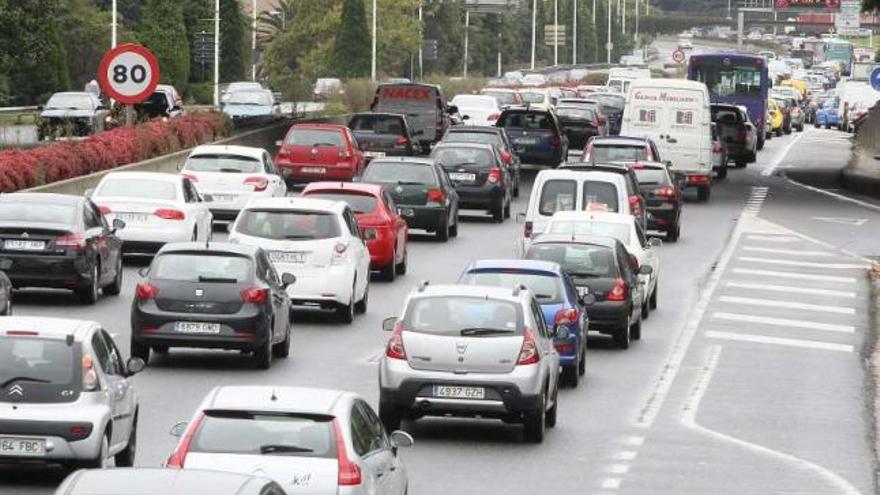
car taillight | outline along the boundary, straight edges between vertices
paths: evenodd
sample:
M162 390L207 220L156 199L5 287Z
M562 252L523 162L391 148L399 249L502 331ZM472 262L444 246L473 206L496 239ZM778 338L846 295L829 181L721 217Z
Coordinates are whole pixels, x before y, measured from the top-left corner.
M539 363L540 358L533 331L527 327L524 330L524 341L518 358L517 365L529 365Z
M165 468L172 468L181 469L184 467L185 461L193 439L201 424L204 418L204 413L200 413L188 427L184 433L176 449L167 459L165 463Z
M640 214L640 207L641 209L640 199L637 195L633 195L629 197L629 203L632 214L636 215Z
M353 155L347 150L340 150L338 155L340 159L347 159L351 157Z
M498 121L496 120L500 117L500 113L494 113L490 115L487 118L488 121Z
M501 169L497 168L493 168L489 170L488 178L488 182L493 184L500 183L502 179Z
M112 212L112 210L109 206L101 205L99 206L98 207L99 211L102 215L106 215Z
M82 235L75 233L71 233L57 237L54 242L56 247L71 248L77 249L79 251L84 250L86 246L86 240Z
M279 159L284 159L289 158L290 154L289 150L285 148L281 148L277 153L276 157L276 161Z
M397 146L404 146L408 145L410 141L409 140L406 136L401 136L396 139L395 144Z
M653 190L653 195L669 198L674 198L676 195L676 189L671 186L665 186Z
M347 262L347 244L341 242L335 243L333 254L332 252L331 264L341 264Z
M386 355L388 358L395 359L406 360L407 358L402 336L403 328L402 322L398 321L395 325L391 337L386 346Z
M244 179L243 184L246 185L252 185L254 192L258 192L265 191L269 184L268 178L261 176L252 176Z
M609 301L625 301L627 296L627 288L622 279L618 278L619 279L615 279L613 288L607 293L606 298Z
M501 157L504 163L509 165L510 164L512 159L512 155L507 151L502 150L501 153Z
M557 134L553 134L550 138L550 142L552 146L559 146L561 143L561 139L559 135Z
M167 220L184 220L185 216L184 212L179 210L173 209L158 209L154 211L154 215L160 218Z
M585 149L583 152L583 161L589 161L592 154L594 150L594 146L591 142Z
M710 182L709 175L687 175L687 182L690 184L706 184Z
M524 237L527 238L531 238L531 237L533 233L533 222L531 221L526 221L524 224Z
M142 283L138 283L135 289L135 295L136 299L143 300L147 300L154 299L158 296L159 290L157 286L144 282L140 282Z
M338 467L338 475L337 484L340 486L356 486L362 484L362 476L360 467L349 459L343 434L343 430L338 418L333 418L333 424L337 455Z
M192 182L198 182L198 177L195 175L186 173L182 173L181 175L186 178L190 180Z
M444 192L438 188L433 189L429 189L427 192L427 201L430 203L436 203L441 204L445 203L446 198Z
M262 288L249 288L241 291L241 297L244 302L255 304L261 304L265 302L268 298L268 289Z
M94 368L94 363L93 358L89 355L85 355L82 359L82 382L83 390L88 391L93 391L98 389L98 376Z
M579 319L579 311L575 308L571 308L569 309L561 310L556 313L554 321L556 325L563 325L577 323Z
M654 156L652 151L650 147L646 146L645 150L646 156L646 161L654 161Z

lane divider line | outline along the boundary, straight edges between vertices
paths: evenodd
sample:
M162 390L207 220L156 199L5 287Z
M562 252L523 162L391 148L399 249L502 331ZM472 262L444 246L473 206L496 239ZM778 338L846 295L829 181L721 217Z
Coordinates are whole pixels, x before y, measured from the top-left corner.
M848 325L821 323L811 321L782 318L723 312L713 312L711 316L715 319L759 324L794 328L798 328L851 334L855 333L855 327Z
M768 270L736 268L731 272L746 275L758 275L770 277L789 278L794 279L846 283L856 283L856 279L852 277L807 274L792 272L784 272Z
M779 165L783 162L790 151L803 137L806 133L801 132L783 148L781 152L777 155L772 163L761 172L761 176L768 177L774 174Z
M706 331L705 335L710 338L725 340L754 343L770 344L802 348L834 351L850 353L854 352L853 345L808 340L777 337L751 334L745 334L721 331Z
M830 269L866 269L869 265L861 264L827 263L789 260L774 258L761 258L749 256L740 256L736 259L743 261L755 263L762 263L785 266L793 266L809 268Z
M791 250L751 246L746 246L742 248L743 251L776 254L781 254L793 256L818 257L830 257L834 255L833 253L826 251Z
M855 309L851 307L811 304L792 301L787 301L735 296L721 296L720 301L726 303L778 308L800 309L800 310L853 315L855 314Z
M843 291L827 289L820 289L781 285L774 285L759 283L753 283L733 281L725 284L727 287L777 292L827 296L835 297L852 298L856 298L856 293L851 291Z

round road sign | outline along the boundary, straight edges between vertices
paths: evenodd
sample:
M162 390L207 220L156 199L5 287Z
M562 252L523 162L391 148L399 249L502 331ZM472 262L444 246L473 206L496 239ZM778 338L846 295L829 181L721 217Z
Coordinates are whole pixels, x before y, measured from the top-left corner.
M112 98L124 104L135 104L146 100L156 88L160 77L158 61L154 54L142 45L134 44L122 44L107 52L102 58L98 71L98 77L102 90Z
M673 61L677 63L681 64L685 61L686 57L685 53L682 50L678 49L673 52L672 57Z
M880 66L874 68L871 72L869 76L869 80L871 85L875 90L880 91Z

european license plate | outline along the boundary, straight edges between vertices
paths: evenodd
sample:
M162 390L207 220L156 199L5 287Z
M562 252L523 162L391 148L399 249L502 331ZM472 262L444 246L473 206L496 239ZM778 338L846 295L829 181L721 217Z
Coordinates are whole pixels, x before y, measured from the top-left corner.
M411 208L399 208L398 211L400 215L406 217L410 217L414 216L414 210Z
M177 322L175 328L176 332L187 334L220 334L220 323L190 322Z
M476 399L481 400L485 398L485 389L481 387L449 386L434 385L433 388L433 396L441 398L470 399Z
M367 151L363 153L365 157L376 158L383 158L387 155L386 154L385 152L373 152Z
M467 181L471 182L476 179L476 175L471 173L449 173L449 178L454 181Z
M17 250L36 251L45 249L45 241L15 240L4 240L4 248L10 250Z
M214 202L233 202L237 199L237 195L231 195L215 194L213 195L212 195Z
M538 143L538 139L536 138L518 138L513 141L517 144L526 145L534 145Z
M305 263L306 253L304 252L291 252L277 251L273 251L269 253L270 261L277 263Z
M128 223L144 223L148 221L148 214L132 213L118 213L115 217Z
M45 440L26 439L6 437L0 437L0 456L45 456L46 451L45 446Z
M327 170L323 167L303 167L302 169L302 173L311 174L325 174Z

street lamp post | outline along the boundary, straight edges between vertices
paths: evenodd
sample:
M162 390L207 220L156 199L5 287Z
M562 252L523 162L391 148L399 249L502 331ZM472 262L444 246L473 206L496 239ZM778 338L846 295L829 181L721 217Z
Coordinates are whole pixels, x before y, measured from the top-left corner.
M213 69L214 75L214 99L214 107L218 109L220 105L219 84L219 61L220 39L220 0L215 0L214 13L214 65Z
M559 30L558 17L558 0L554 0L554 66L558 64Z
M607 0L608 7L607 18L607 40L606 45L607 59L607 63L611 65L612 53L612 0Z
M375 82L377 78L377 4L377 0L372 0L372 44L371 67L371 81Z
M532 0L532 26L531 49L531 62L530 66L533 71L535 68L536 42L536 14L537 0Z
M465 26L464 49L464 58L463 77L467 79L468 65L468 60L469 38L469 25L470 11L466 9L465 16Z
M572 23L573 24L572 35L573 40L572 45L572 64L577 64L577 15L578 13L577 0L573 0L573 4Z
M111 32L111 48L115 48L117 45L117 28L118 22L117 15L118 17L117 8L117 0L112 0L112 9Z
M253 0L252 3L252 58L253 56L252 65L252 80L256 82L257 51L257 37L256 33L257 29L257 1Z
M621 2L621 33L624 34L626 33L626 0L620 0Z
M419 5L418 13L419 23L419 34L420 42L418 54L419 64L419 79L423 79L423 47L424 43L423 24L423 8L421 0L420 0Z

